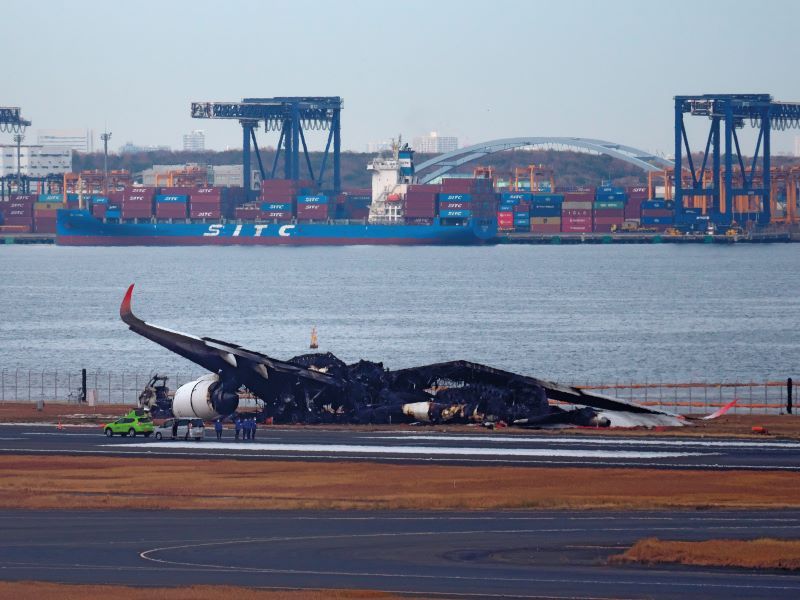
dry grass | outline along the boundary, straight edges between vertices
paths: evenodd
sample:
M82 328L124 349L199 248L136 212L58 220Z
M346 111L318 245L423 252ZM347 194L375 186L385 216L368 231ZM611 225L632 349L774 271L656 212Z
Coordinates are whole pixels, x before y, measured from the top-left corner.
M136 588L123 586L101 585L81 585L35 582L0 582L0 598L47 600L84 600L88 598L112 598L124 600L214 600L227 597L239 600L321 600L325 599L356 600L378 599L391 600L401 597L392 594L373 591L343 590L261 590L250 588L230 586L195 586L179 588Z
M628 563L632 562L649 564L666 563L703 566L740 567L744 568L800 570L800 540L757 539L753 540L712 540L696 542L676 541L666 541L655 538L648 538L638 542L624 553L610 558L613 563Z
M800 474L791 472L709 471L629 469L608 469L393 465L341 462L245 461L100 457L29 456L1 456L0 467L0 508L95 508L258 509L456 509L470 510L540 508L579 509L739 508L800 507Z

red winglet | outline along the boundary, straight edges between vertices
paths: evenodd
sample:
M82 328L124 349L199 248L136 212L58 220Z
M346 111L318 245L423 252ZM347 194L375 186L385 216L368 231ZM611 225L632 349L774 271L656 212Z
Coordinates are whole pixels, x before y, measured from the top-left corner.
M703 416L703 420L711 420L723 415L726 413L737 403L738 399L735 399L730 402L713 413L704 417Z
M135 284L131 284L128 289L122 302L120 308L120 315L123 320L128 316L132 314L131 303L133 290Z

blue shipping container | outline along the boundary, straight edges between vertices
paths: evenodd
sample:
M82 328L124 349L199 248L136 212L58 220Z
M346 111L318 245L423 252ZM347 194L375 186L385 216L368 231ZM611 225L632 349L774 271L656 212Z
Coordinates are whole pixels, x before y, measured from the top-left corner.
M498 208L499 213L500 212L512 212L514 207L516 204L507 203L503 202L505 203L500 204Z
M79 194L73 193L68 193L67 196L67 200L70 201L78 201L79 199Z
M624 194L625 192L624 188L611 186L601 186L596 189L596 193L599 194L603 193L604 194L620 194L618 193Z
M641 203L641 209L645 210L650 209L664 209L668 210L672 209L674 204L672 201L660 200L648 200Z
M298 204L328 204L328 197L323 195L318 195L310 196L305 195L301 196L298 196L297 199Z
M641 225L668 225L673 223L674 221L673 217L652 217L643 216L641 219Z
M441 193L437 195L440 202L471 202L471 194L444 193Z
M108 198L103 196L92 196L92 201L94 204L103 205L107 205L108 203Z
M515 204L521 201L526 201L530 200L533 196L533 194L526 192L503 192L501 195L501 200L505 203L512 201L514 201Z
M562 203L564 200L564 194L536 194L532 199L532 204L537 205L542 203L547 204L558 203Z
M292 212L292 203L262 203L260 207L261 211L269 211Z
M113 209L109 208L106 212L106 217L109 218L120 218L121 214L119 209L117 208Z
M157 203L187 203L190 198L186 195L156 195L155 199Z
M449 209L440 211L440 218L467 218L471 216L471 210L461 210Z
M53 203L51 202L59 203L63 202L63 194L40 194L38 197L38 202L48 202Z

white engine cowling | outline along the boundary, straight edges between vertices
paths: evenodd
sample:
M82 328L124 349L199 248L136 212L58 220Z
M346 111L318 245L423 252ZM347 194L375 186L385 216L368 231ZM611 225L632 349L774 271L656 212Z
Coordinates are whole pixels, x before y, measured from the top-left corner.
M178 388L173 398L172 411L174 416L180 418L199 418L205 420L212 420L233 413L238 405L238 395L224 392L218 374L207 374L196 380L185 384Z

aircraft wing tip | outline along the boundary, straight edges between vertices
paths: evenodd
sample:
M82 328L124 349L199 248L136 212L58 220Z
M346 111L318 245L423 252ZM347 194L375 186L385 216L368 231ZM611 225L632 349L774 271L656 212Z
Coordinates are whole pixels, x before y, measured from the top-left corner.
M132 307L131 309L132 297L133 291L135 284L131 284L128 289L124 297L120 307L120 315L123 320L132 315Z

